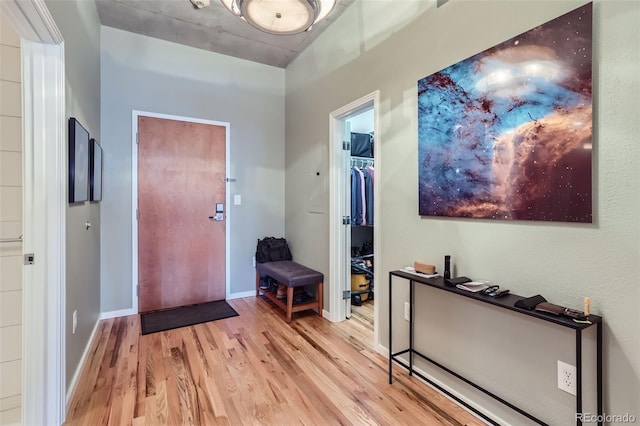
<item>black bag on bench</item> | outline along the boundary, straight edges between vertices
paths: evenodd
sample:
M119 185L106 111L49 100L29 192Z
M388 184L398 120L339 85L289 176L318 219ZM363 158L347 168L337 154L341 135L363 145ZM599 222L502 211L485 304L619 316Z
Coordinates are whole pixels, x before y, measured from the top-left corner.
M285 238L266 237L257 241L256 258L256 262L263 263L277 261L292 260L292 255Z

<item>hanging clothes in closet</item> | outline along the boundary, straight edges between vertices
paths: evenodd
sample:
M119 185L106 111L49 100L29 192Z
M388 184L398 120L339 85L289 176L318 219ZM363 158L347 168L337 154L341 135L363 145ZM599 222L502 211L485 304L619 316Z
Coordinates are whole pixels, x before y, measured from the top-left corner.
M362 159L352 158L351 177L351 226L373 226L374 222L374 204L373 200L374 192L374 171L372 159Z

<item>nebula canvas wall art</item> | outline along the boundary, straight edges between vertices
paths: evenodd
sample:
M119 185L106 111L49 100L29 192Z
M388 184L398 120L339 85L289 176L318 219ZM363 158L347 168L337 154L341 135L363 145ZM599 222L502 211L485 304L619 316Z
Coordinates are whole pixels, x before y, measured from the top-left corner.
M538 221L592 222L592 2L564 15L418 81L419 214L423 216L439 216Z

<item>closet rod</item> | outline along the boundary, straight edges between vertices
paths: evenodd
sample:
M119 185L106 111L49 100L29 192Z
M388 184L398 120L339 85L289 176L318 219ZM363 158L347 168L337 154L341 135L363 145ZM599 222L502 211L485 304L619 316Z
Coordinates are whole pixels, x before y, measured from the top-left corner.
M374 158L370 157L360 157L352 156L351 159L351 166L361 167L374 166Z

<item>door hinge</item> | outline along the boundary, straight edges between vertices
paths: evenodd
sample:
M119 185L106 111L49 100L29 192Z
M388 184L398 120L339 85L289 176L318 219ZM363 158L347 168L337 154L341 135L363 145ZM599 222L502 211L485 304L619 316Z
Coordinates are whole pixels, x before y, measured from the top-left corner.
M139 287L137 284L136 288L136 292L138 297L139 297L140 293Z
M348 151L352 150L351 149L350 145L350 141L343 141L342 146L343 146L343 150Z
M351 223L351 217L349 216L344 216L343 215L342 220L343 225L350 225Z
M343 291L342 299L344 300L352 298L351 297L351 292L350 290L347 290Z
M136 209L136 219L138 222L140 217L140 213L139 209Z
M236 182L236 179L235 178L231 178L225 177L227 178L222 178L222 181L228 183Z
M136 144L139 144L139 133L136 133Z

